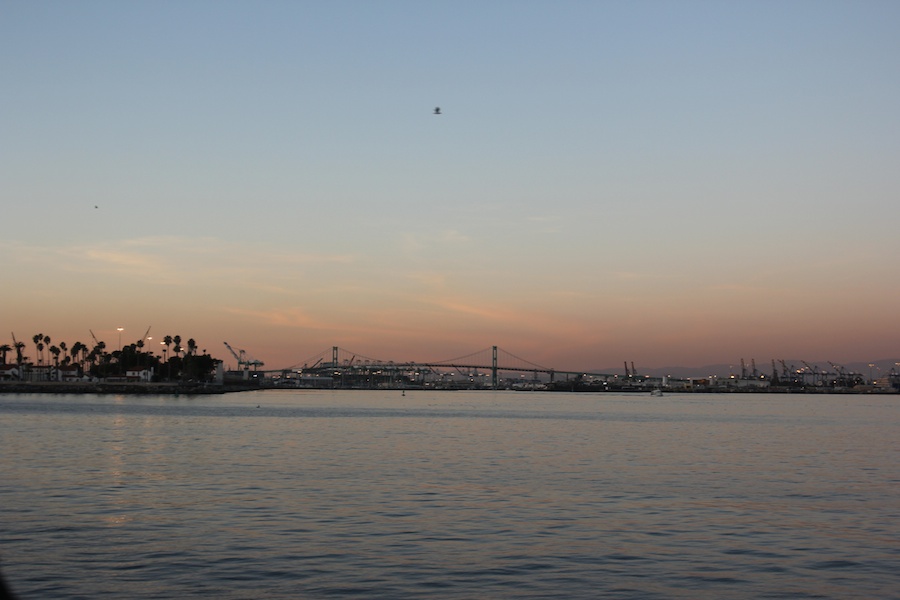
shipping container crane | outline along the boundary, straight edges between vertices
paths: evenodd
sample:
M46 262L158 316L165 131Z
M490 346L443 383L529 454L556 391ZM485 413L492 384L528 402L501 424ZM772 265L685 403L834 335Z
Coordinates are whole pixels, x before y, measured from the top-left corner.
M820 385L821 381L820 374L817 365L811 366L807 361L802 361L804 365L813 378L813 385Z
M835 370L836 376L834 380L833 385L844 387L850 385L850 378L845 368L830 361L828 361L829 365Z
M224 344L237 361L238 370L247 369L252 366L254 370L259 370L257 369L265 364L261 361L253 358L247 354L245 350L241 349L236 350L225 341Z
M15 338L14 332L11 332L12 339L14 343L12 348L15 350L17 359L17 365L21 365L23 361L23 354L22 349L25 345L21 343Z

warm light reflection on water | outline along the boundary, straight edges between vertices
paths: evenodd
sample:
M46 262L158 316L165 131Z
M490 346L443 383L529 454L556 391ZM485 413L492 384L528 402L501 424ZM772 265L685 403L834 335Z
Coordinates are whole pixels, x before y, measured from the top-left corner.
M285 598L331 596L446 598L521 597L890 597L900 591L898 406L895 396L626 396L528 393L280 392L203 397L0 396L2 561L6 577L22 598L121 597Z

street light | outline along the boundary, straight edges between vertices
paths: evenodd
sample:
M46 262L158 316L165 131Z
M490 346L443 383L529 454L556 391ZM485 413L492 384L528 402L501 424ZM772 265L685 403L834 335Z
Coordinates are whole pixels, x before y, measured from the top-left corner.
M119 333L118 332L119 351L121 352L122 347L121 340L121 334L123 330L124 332L124 328L120 327L116 329Z

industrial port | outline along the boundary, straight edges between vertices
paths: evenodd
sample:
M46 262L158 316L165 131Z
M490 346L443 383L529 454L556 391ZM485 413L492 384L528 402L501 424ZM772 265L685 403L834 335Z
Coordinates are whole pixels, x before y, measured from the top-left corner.
M334 346L289 367L270 369L248 351L223 342L231 360L221 360L199 349L192 338L182 347L180 336L164 336L154 354L149 329L137 343L121 345L111 351L91 333L94 347L76 342L69 349L64 343L52 344L49 336L33 335L35 361L24 355L26 344L12 336L13 345L0 345L0 392L47 390L85 393L111 390L114 394L137 390L147 393L213 393L259 388L445 390L495 390L642 393L698 393L719 392L796 393L900 393L900 361L880 361L851 365L773 359L759 367L754 358L734 365L717 365L704 369L642 369L625 360L621 369L570 370L545 367L493 346L466 355L439 361L397 361L372 358ZM14 351L16 362L7 364L6 357Z
M226 371L226 381L264 387L334 389L414 389L459 390L498 389L528 391L611 392L660 392L700 393L719 392L820 393L900 393L900 362L891 362L890 367L869 363L869 375L831 362L826 369L803 361L799 367L784 360L771 360L771 370L762 371L751 358L749 364L741 359L739 367L726 375L686 376L643 373L626 361L621 372L603 372L558 370L534 364L494 347L449 361L431 362L393 362L363 357L336 347L289 369L265 370L261 361L253 359L246 352L229 349L236 360L237 369Z

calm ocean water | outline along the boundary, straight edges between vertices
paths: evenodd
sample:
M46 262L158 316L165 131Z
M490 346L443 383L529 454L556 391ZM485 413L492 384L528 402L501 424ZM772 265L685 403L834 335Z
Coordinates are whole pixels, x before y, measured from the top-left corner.
M265 391L209 397L0 395L0 570L20 600L63 598L225 598L900 598L900 396L673 395L664 397L514 392L373 392Z

